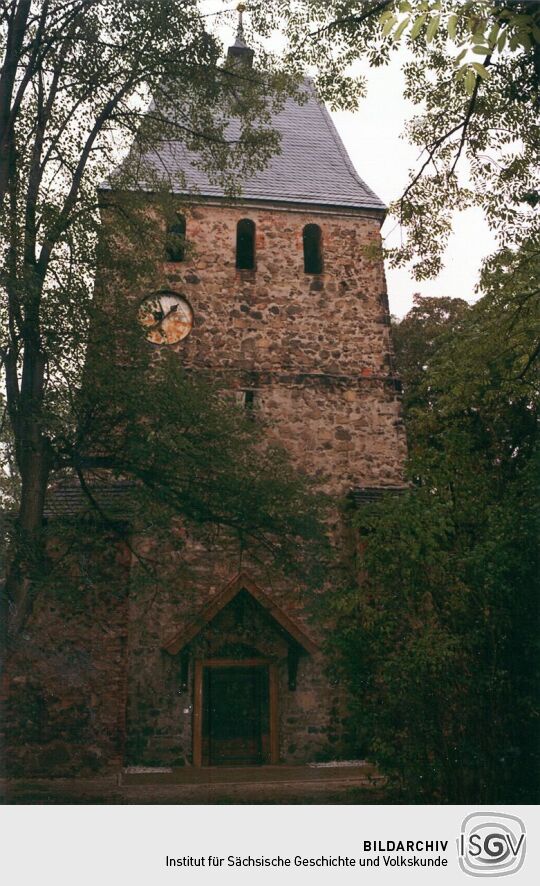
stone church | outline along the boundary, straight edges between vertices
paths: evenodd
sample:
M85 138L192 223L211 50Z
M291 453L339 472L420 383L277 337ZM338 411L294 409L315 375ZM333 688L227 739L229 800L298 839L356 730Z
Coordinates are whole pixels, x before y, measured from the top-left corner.
M265 418L296 464L310 474L324 476L325 491L341 499L371 500L385 490L401 487L406 444L400 413L400 385L394 373L384 267L372 247L378 245L386 207L356 172L330 116L309 85L305 104L289 99L271 123L281 135L281 151L266 168L242 183L242 197L232 200L201 171L190 152L177 142L162 146L155 163L166 163L169 178L183 180L172 238L164 248L162 272L168 287L141 295L140 321L151 346L176 349L185 367L216 372L255 418ZM90 709L91 720L68 749L59 747L61 728L41 736L41 767L60 774L89 764L88 748L101 765L198 766L294 763L338 759L348 753L346 700L328 675L323 650L324 630L312 618L302 590L284 576L238 560L237 550L188 539L185 552L190 572L172 580L151 607L127 594L110 614L107 636L99 638L90 624L75 642L87 651L87 675L51 691L50 723L60 722L71 700ZM229 53L250 63L252 54L240 35ZM55 502L61 510L76 492L67 492ZM49 685L60 678L47 671Z

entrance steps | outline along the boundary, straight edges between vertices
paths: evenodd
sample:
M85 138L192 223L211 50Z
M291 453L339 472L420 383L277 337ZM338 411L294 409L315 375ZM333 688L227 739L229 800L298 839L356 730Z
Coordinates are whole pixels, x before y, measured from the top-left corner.
M225 786L270 785L293 786L322 785L326 784L330 786L347 785L362 787L380 787L385 782L371 763L362 765L328 766L321 767L301 765L293 766L283 765L220 767L186 767L163 770L138 767L124 769L120 775L120 785L167 785L202 786L221 785Z
M0 804L156 804L190 805L285 804L372 804L385 803L385 781L370 764L362 766L347 766L316 768L308 766L272 766L181 768L169 771L123 772L93 778L15 779L0 784Z

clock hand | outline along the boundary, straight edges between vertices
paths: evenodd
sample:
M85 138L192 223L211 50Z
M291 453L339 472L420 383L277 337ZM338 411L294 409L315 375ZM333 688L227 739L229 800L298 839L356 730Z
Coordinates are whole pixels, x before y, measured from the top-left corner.
M182 318L180 313L175 306L163 317L161 321L160 320L158 325L163 324L168 317L172 314L176 314L178 317L177 324L180 326L190 326L189 321Z
M157 329L171 314L176 312L177 308L175 305L174 307L165 314L160 320L148 327L149 329L150 330Z

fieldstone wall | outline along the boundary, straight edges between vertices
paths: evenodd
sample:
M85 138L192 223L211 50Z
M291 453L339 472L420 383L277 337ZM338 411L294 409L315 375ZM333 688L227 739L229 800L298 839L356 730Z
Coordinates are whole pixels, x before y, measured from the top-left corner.
M88 542L80 550L67 552L65 545L51 541L50 552L57 564L46 586L37 596L32 615L9 660L9 691L6 708L7 765L10 776L93 774L98 771L119 768L124 757L127 674L128 577L130 560L125 549L114 539L101 539L97 551L91 528L87 526L80 531L88 533Z
M383 263L374 251L380 243L379 218L288 210L200 205L187 211L188 258L185 262L160 264L146 291L126 292L126 298L143 298L151 288L166 287L183 295L193 307L194 325L189 337L175 347L184 365L213 374L226 391L253 392L249 408L269 422L270 432L286 447L299 468L317 476L324 491L341 497L354 486L399 486L406 446L391 352ZM287 688L287 644L269 618L253 604L250 618L239 623L232 603L185 649L190 659L187 687L181 688L181 658L163 651L167 640L193 618L239 571L240 551L223 541L208 545L186 537L181 575L160 551L167 580L157 593L147 590L139 600L132 590L130 605L127 744L130 763L181 765L192 761L193 663L229 644L248 645L279 665L280 759L289 763L336 758L353 752L343 689L332 682L322 652L300 658L296 690ZM322 645L325 627L313 615L313 600L285 577L243 562L242 566L285 613ZM256 270L239 272L235 267L236 222L248 216L256 223ZM311 222L321 226L323 237L324 274L303 274L302 228Z
M157 551L145 540L144 554L150 557L159 556L163 565L162 580L159 587L148 587L144 579L139 592L136 566L133 571L130 598L127 733L127 759L130 764L187 766L192 763L193 683L195 661L210 658L245 658L240 649L249 648L249 657L262 657L277 664L279 679L279 727L281 760L292 763L331 759L351 751L345 691L329 677L322 649L325 627L316 617L313 599L306 589L270 568L263 568L242 555L235 539L220 536L212 543L183 533L182 570L173 565L179 556L161 547ZM223 608L208 624L200 623L200 631L179 653L171 654L166 648L172 639L201 614L201 609L218 595L240 570L269 597L274 604L321 648L313 654L300 653L295 689L290 689L288 683L288 652L291 639L270 614L246 592L242 592ZM182 673L184 655L188 661L188 674Z
M183 295L193 308L194 324L190 335L175 347L184 366L217 376L225 389L254 391L253 408L275 425L275 433L301 468L325 476L327 490L339 494L356 485L400 485L406 449L405 433L400 414L399 385L394 372L384 268L380 252L380 216L359 213L307 212L291 209L202 204L180 208L186 216L186 261L157 263L154 274L138 291L125 287L126 300L139 301L150 292L164 287ZM237 222L248 217L256 224L256 270L240 271L235 268ZM321 227L324 270L320 275L304 274L302 232L309 223ZM149 345L158 360L161 346Z
M208 373L241 399L251 390L249 409L269 422L271 434L285 446L298 467L318 477L322 489L341 498L354 486L400 486L406 445L391 350L384 270L378 253L380 219L373 214L302 211L298 208L214 205L202 202L186 208L188 251L184 262L157 261L154 274L135 290L124 282L124 298L133 304L162 286L182 294L193 307L194 325L191 334L174 348L185 367ZM312 598L286 576L245 560L231 541L220 535L211 540L186 536L180 558L173 550L158 550L164 573L158 587L140 580L135 557L116 580L117 594L112 595L97 565L85 564L87 582L81 596L63 596L57 606L48 599L37 605L26 644L12 660L9 730L13 771L60 775L122 764L188 765L192 762L193 672L195 660L233 648L252 648L278 665L280 758L289 763L349 756L353 751L348 727L346 699L341 687L332 682L322 651L300 657L295 690L288 688L287 662L288 640L274 620L251 599L240 616L234 599L183 650L189 659L187 676L180 656L166 652L166 643L242 570L321 647L327 626L318 622ZM256 270L239 272L235 267L236 222L247 217L256 223ZM314 223L322 229L324 272L318 275L304 274L302 238L303 226ZM141 346L152 348L158 361L161 348L145 343L141 330ZM332 593L331 575L324 591Z
M179 347L187 365L283 371L292 370L331 374L388 374L389 342L384 308L380 296L386 289L382 261L368 256L380 243L380 221L374 218L348 217L289 211L199 206L187 214L186 237L193 256L184 263L163 263L162 279L172 286L179 285L193 306L195 318L194 331ZM242 217L248 217L256 223L256 271L239 271L235 269L236 225ZM304 274L302 234L305 225L317 223L322 231L324 273L319 275Z

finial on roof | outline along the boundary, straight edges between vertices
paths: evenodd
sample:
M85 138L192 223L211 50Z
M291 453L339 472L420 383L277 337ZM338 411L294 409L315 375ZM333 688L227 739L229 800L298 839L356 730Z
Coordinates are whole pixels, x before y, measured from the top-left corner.
M254 50L246 45L243 27L243 13L245 10L245 4L239 3L237 7L238 17L238 24L235 42L228 50L228 58L236 62L240 62L248 66L252 65L254 54Z
M237 35L236 34L237 40L245 41L244 37L243 24L243 13L245 10L245 6L243 3L239 3L237 7L238 15L238 22Z

